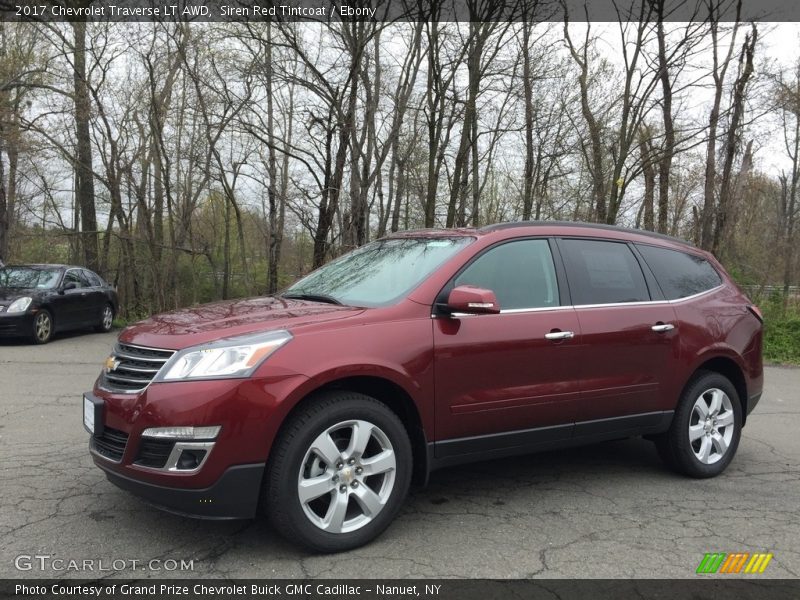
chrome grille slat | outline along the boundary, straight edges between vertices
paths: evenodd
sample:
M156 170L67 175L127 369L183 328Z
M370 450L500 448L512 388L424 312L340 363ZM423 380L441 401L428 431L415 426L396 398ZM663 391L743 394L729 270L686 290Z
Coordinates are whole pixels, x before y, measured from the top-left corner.
M160 369L160 367L156 368L147 368L137 367L125 365L123 368L123 366L117 367L117 370L123 370L128 372L137 373L150 374L154 376Z
M157 363L162 363L166 360L162 358L156 358L140 356L133 355L116 349L115 348L114 355L120 358L137 361L143 361Z
M106 374L106 378L113 381L118 381L130 383L138 384L145 383L143 384L149 383L150 379L148 378L133 378L119 375L115 374L114 375Z
M111 356L117 362L117 366L112 370L104 369L101 378L101 386L109 391L119 393L137 393L146 387L175 352L174 350L145 347L128 344L117 343Z

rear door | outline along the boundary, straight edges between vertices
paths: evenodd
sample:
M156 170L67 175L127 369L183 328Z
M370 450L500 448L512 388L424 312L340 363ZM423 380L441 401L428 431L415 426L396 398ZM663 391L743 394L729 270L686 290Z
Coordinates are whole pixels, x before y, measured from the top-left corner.
M612 430L645 427L656 424L660 417L656 413L674 405L674 398L670 398L670 373L676 367L679 356L678 331L673 307L663 296L654 278L632 247L625 242L593 239L562 239L558 243L566 268L572 299L581 330L580 361L581 399L577 413L575 437L593 433L603 433L598 428ZM609 420L602 423L585 423L602 419Z
M87 304L89 309L87 315L90 320L90 324L96 324L101 322L102 318L102 311L107 302L105 292L105 288L101 279L93 272L83 268L82 273L89 285L88 289Z
M486 250L469 264L444 289L440 300L456 285L471 285L495 291L501 310L500 314L454 316L440 315L434 321L436 417L436 457L441 458L478 452L490 457L491 452L522 446L534 447L570 437L575 407L579 395L576 353L581 338L575 311L563 301L551 245L547 239L520 239L502 243Z

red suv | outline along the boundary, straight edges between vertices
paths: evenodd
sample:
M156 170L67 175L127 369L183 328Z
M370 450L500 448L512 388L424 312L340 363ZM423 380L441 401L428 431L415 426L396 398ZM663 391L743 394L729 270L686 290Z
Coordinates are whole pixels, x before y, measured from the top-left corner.
M91 434L90 453L111 482L166 510L206 518L253 518L261 505L282 534L318 551L339 551L365 544L386 528L398 512L413 478L424 483L431 471L449 465L641 435L653 440L669 466L691 477L714 477L733 460L746 417L760 400L762 384L762 317L711 255L674 238L606 226L544 222L503 224L478 229L410 231L363 246L315 271L278 296L219 302L152 317L123 331L92 391L84 396L84 423Z

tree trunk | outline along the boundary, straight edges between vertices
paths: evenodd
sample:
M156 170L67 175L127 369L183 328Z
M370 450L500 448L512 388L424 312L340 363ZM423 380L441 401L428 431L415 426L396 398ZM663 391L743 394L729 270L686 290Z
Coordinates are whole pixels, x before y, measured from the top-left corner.
M72 24L74 35L74 65L73 76L76 135L75 185L76 201L80 207L81 221L81 235L85 265L92 270L98 270L98 241L93 170L92 147L90 128L91 110L89 93L86 78L86 21L77 21Z
M639 146L642 164L642 170L644 181L643 216L643 229L650 231L654 231L654 216L655 172L653 161L654 150L646 128L642 128L640 135Z
M727 224L730 217L729 213L734 200L734 187L732 179L734 161L740 146L741 131L747 86L754 70L753 61L754 52L758 37L757 27L753 23L750 35L746 36L740 56L739 74L735 82L732 104L731 115L726 138L723 168L718 205L716 212L712 245L712 252L716 254L720 251L721 243L727 233Z
M658 22L657 26L659 73L662 89L662 111L664 130L664 147L659 162L658 219L657 232L667 234L668 228L669 195L670 185L670 176L672 163L675 152L675 131L672 112L672 83L670 77L663 20L664 0L660 0L658 4Z

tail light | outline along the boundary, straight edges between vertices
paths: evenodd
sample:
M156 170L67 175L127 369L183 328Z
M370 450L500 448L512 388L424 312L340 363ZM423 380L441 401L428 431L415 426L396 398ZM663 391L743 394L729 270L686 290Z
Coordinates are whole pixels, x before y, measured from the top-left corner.
M748 305L747 307L748 311L752 314L762 323L764 322L763 314L762 313L758 307L754 305Z

